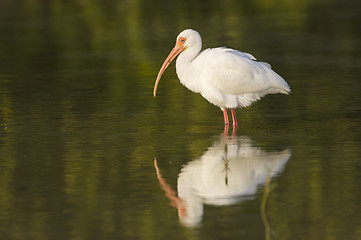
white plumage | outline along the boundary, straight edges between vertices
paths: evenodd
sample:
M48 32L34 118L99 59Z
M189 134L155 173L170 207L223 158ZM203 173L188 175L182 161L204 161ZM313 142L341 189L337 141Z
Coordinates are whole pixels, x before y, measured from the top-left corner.
M277 93L290 94L290 87L284 79L271 69L271 65L267 63L257 61L255 57L250 54L223 47L219 48L207 49L201 52L202 42L201 37L197 31L188 29L183 31L178 35L175 46L163 64L159 72L154 88L154 97L156 94L157 86L162 75L173 59L179 54L176 64L176 69L179 80L185 86L192 91L200 94L211 103L221 108L224 114L225 125L228 125L228 116L226 110L228 108L232 109L233 125L237 125L234 108L239 108L246 107L268 94L275 94Z

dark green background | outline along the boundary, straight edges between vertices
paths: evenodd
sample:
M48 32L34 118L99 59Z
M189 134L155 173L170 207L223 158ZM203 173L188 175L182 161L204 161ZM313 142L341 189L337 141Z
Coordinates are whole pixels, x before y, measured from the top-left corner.
M361 239L360 203L361 199L361 85L360 79L361 61L360 1L328 0L199 1L77 0L68 1L52 0L1 0L0 6L0 239L266 239ZM221 111L198 95L187 90L178 82L173 63L166 71L159 85L157 99L152 96L153 85L159 68L172 47L179 32L187 28L197 29L203 37L203 48L226 46L253 54L259 60L271 63L273 67L291 85L292 95L270 95L246 109L237 110L239 126L236 137L248 136L256 146L267 152L291 149L292 155L281 175L273 179L265 210L271 231L267 236L260 212L263 188L251 199L234 205L221 207L205 206L202 224L195 228L187 228L179 223L176 209L172 208L159 185L152 161L156 157L164 178L176 191L178 175L183 166L203 155L223 132L223 120Z

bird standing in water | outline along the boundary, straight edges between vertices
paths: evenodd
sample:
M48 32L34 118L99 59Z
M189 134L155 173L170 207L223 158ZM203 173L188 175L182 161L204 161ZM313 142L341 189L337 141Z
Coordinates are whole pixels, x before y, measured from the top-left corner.
M249 106L254 102L266 95L280 93L288 95L291 91L289 86L285 80L279 75L273 71L270 64L263 62L258 62L255 57L250 54L224 47L207 49L201 52L202 42L200 34L196 31L191 29L186 29L180 33L177 37L175 46L170 53L162 65L157 77L154 87L153 95L156 96L157 87L163 73L177 55L179 55L176 62L176 72L181 83L190 90L200 94L211 103L221 108L223 112L225 126L229 125L227 110L229 107L232 113L233 127L237 127L237 122L235 108L240 108Z

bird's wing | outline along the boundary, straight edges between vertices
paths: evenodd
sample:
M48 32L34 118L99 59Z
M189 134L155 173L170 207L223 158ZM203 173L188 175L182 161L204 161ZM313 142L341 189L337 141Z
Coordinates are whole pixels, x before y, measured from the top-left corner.
M269 64L261 62L257 62L255 58L250 54L237 51L232 49L224 48L217 48L213 49L208 49L202 52L200 56L201 58L206 59L203 72L204 76L212 85L224 93L235 95L249 93L265 91L272 88L278 88L277 83L278 81L281 88L288 87L287 83L277 74L272 70Z

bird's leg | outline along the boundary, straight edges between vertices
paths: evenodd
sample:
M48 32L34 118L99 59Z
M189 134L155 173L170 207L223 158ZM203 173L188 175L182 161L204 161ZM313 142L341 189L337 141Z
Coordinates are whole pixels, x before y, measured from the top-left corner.
M233 123L233 127L237 127L238 125L236 117L236 114L234 108L231 108L232 117Z
M227 110L228 109L224 108L221 110L223 111L224 121L225 126L228 126L229 125L229 121L228 117Z
M229 126L229 122L228 118L227 109L225 108L221 108L222 112L223 110L224 122L224 136L227 137L228 135Z
M228 136L229 126L229 125L224 125L224 130L223 134L225 138L225 141Z
M235 137L237 132L237 125L233 127L232 132L232 137Z

